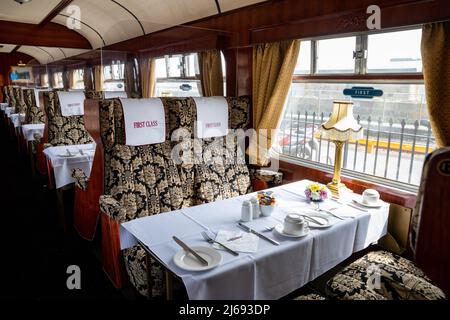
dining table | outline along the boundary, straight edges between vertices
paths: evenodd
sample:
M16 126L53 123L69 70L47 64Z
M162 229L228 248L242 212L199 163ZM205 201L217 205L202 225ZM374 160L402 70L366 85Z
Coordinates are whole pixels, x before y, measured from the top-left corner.
M246 231L238 225L241 219L241 210L243 203L255 197L257 193L250 194L132 220L120 224L120 244L122 250L138 245L143 246L148 254L162 264L169 273L182 280L190 300L270 300L279 299L302 287L341 263L353 254L366 248L375 243L387 233L389 203L383 202L381 206L376 208L367 208L353 202L361 199L361 195L350 193L338 200L328 199L319 203L308 201L305 196L304 190L312 181L302 180L266 190L273 192L276 202L274 209L270 216L259 217L243 224L258 233L256 247L253 251L241 252L236 256L205 241L202 231L213 237L222 234L246 235ZM182 267L177 259L184 250L172 239L175 236L190 247L210 247L220 253L221 258L215 267L208 270L200 271ZM293 213L303 215L310 226L302 237L296 237L286 234L280 229L286 216ZM322 224L313 224L314 220L321 220ZM274 240L271 243L258 235Z
M88 144L55 146L45 148L43 152L53 168L56 190L75 182L74 178L72 176L73 169L81 169L89 179L95 154L95 143Z

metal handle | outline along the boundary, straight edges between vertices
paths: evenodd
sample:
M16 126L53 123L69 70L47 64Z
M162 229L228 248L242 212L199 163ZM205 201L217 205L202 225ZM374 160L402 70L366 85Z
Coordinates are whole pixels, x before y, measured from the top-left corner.
M214 240L214 242L218 244L222 247L227 251L235 256L238 256L239 254L239 253L231 249L223 244L219 242Z

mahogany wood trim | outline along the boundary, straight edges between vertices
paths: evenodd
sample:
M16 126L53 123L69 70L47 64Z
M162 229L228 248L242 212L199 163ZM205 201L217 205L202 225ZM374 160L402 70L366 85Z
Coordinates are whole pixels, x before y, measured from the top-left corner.
M342 177L342 182L346 184L347 187L354 191L361 194L364 190L369 188L377 190L384 201L394 204L413 209L415 206L417 196L415 195L368 182L344 177ZM325 184L331 181L334 174L290 163L284 161L280 161L280 169L283 173L283 183L288 183L298 181L303 179L307 179Z
M0 43L20 45L53 47L83 49L92 49L92 47L88 40L78 33L65 27L65 26L51 22L40 28L35 24L23 23L0 20L0 39Z
M100 196L104 194L104 153L100 133L99 108L98 100L85 100L84 105L85 114L84 112L85 127L96 143L96 149L91 171L86 191L75 187L74 218L74 227L82 238L91 241L94 239L97 228L100 212L99 200Z
M57 15L69 5L74 1L72 0L62 0L51 10L48 14L38 25L39 27L43 27L53 20Z
M397 80L402 81L400 80L415 81L424 81L423 74L368 74L364 75L293 75L293 81L301 81L316 80L323 81L330 80L335 81L340 80L345 81L372 80L376 81L377 80L392 80L396 81Z

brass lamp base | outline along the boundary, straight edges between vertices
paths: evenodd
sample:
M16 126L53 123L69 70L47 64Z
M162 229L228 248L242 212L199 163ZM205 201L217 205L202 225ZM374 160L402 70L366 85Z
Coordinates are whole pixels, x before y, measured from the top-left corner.
M329 189L334 197L340 198L343 194L352 193L353 191L345 186L345 184L341 183L337 183L331 182L327 184L328 189Z

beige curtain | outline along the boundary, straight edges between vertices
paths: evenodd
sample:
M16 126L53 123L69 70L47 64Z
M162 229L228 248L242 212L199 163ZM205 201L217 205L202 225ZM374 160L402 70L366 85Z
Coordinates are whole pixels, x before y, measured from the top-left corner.
M69 89L73 89L75 86L74 72L75 71L71 70L67 72L68 77Z
M83 79L85 90L91 90L93 89L93 85L92 72L91 68L87 67L85 67L83 71Z
M68 90L70 87L70 86L69 74L71 74L70 72L66 70L67 71L63 71L62 75L62 79L63 85L64 90Z
M141 60L140 66L141 72L140 71L141 76L142 94L142 98L149 98L154 97L155 93L156 76L155 71L155 58L149 58Z
M210 50L208 51L199 52L198 56L199 60L200 77L201 81L202 95L206 97L213 96L223 96L223 75L221 59L221 50Z
M269 159L268 151L272 145L271 136L271 130L276 129L278 125L292 80L293 73L297 62L300 48L300 41L294 40L275 43L265 44L259 45L253 48L253 125L259 137L266 140L266 146L263 151L260 151L258 158L258 164L266 164ZM265 145L258 139L258 147Z
M430 24L423 26L422 43L422 48L423 70L426 94L430 120L432 128L436 141L438 147L446 147L450 146L450 22Z
M103 91L103 66L99 65L98 65L94 67L94 75L95 89L97 92L102 91Z
M124 75L125 91L126 91L129 98L135 98L139 96L135 69L134 64L134 63L130 61L125 63L124 71Z

